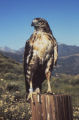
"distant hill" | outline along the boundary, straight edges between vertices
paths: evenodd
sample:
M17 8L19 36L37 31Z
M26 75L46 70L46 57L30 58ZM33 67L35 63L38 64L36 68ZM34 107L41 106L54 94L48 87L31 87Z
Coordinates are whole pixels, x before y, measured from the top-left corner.
M22 62L24 51L24 47L21 48L17 50L14 50L7 47L2 48L1 46L0 48L0 52L2 52L5 56L12 57L10 58L14 59L19 62ZM59 44L61 45L58 45L58 53L59 57L73 55L79 53L79 46L75 46L63 44Z
M71 46L63 44L59 44L61 45L58 45L58 54L59 58L58 56L58 62L57 67L55 71L57 72L55 73L63 73L70 74L74 74L74 75L79 73L79 47L77 46ZM9 57L17 61L18 62L22 63L23 61L24 47L18 50L13 52L9 51L11 49L8 49L8 51L0 51L0 53L1 53L5 56Z
M79 74L79 54L75 54L73 55L62 57L61 56L58 60L57 68L55 70L56 73L62 73L74 75Z
M0 47L0 51L7 52L16 53L16 51L6 46L4 47Z
M59 46L58 44L58 53L59 57L72 55L79 53L79 46L73 46L64 44L60 44Z
M7 57L12 58L12 59L17 61L18 62L22 63L23 61L23 53L19 52L20 51L16 52L12 52L0 51L0 53Z

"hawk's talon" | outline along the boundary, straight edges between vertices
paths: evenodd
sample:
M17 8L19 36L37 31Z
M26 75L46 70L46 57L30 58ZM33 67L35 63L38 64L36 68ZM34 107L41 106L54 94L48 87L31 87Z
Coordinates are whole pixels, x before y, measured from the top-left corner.
M30 99L32 103L34 103L33 96L33 95L37 95L39 93L35 92L30 92L27 98L27 101L30 101Z
M30 99L33 103L33 95L32 97L33 92L30 92L27 98L27 101L30 102Z
M51 88L47 90L48 95L49 94L52 94L52 92Z

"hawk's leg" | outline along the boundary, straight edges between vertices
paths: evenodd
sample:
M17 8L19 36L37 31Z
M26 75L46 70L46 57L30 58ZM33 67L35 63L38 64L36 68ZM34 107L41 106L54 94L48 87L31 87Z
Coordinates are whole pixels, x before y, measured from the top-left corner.
M32 103L33 101L33 94L32 96L33 92L33 88L32 81L30 81L30 85L29 94L27 100L28 102L31 98Z
M52 93L50 82L51 74L52 67L53 65L53 61L52 63L53 59L52 57L51 57L48 62L47 65L45 72L46 77L48 86L47 93Z
M38 87L34 92L33 89L32 81L30 81L30 85L29 94L27 100L27 101L32 100L30 101L34 102L33 97L33 95L37 95L38 94L39 95L40 93L40 89ZM39 97L39 96L38 96L38 97Z
M50 70L48 73L46 73L47 82L48 86L47 93L52 93L50 82L51 74Z

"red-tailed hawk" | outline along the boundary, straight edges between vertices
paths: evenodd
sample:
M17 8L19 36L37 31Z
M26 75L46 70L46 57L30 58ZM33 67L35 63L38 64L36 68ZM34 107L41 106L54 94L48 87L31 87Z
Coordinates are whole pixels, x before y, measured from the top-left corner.
M27 98L27 99L31 97L32 99L32 95L34 91L35 91L37 87L38 88L41 90L42 83L46 78L47 80L48 88L47 92L52 92L51 89L50 83L50 79L54 64L55 66L56 64L58 55L57 44L56 40L53 35L48 23L45 19L41 18L35 18L32 22L32 27L33 25L35 30L34 32L31 36L28 41L26 41L24 56L24 68L25 78L26 88L27 96L30 96L28 97Z

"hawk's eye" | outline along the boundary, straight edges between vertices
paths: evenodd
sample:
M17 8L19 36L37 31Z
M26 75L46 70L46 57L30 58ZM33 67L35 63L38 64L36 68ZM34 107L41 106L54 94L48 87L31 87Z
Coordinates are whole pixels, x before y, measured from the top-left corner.
M42 21L40 21L40 24L44 24L44 22Z

